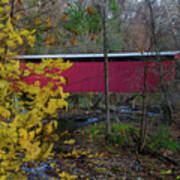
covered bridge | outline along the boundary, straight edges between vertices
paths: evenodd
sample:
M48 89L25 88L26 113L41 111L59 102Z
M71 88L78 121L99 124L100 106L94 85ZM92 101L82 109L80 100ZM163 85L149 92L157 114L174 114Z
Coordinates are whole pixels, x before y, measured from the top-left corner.
M136 52L138 53L120 53L108 54L109 60L109 88L110 92L142 92L143 90L144 74L145 64L147 64L148 69L147 79L147 83L148 91L156 91L158 86L159 79L159 75L157 59L157 54L154 52L146 52L142 53ZM104 58L103 54L61 54L57 55L31 55L17 56L17 58L22 60L34 62L40 62L44 57L45 59L52 58L50 59L62 58L66 61L67 60L73 61L73 66L69 69L63 72L62 75L68 79L67 84L64 88L66 92L104 92L105 83L104 78ZM162 52L158 53L158 55L161 60L163 68L164 81L167 82L175 78L175 60L180 51ZM32 83L34 78L37 78L33 75L24 79L25 82ZM41 83L46 84L49 80L42 76L38 79Z

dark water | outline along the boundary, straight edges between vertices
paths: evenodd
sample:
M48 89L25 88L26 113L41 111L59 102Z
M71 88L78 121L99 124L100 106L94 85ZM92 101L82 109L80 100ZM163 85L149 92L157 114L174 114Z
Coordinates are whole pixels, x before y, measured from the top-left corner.
M94 117L83 117L85 118L81 117L76 117L73 123L73 126L78 126L76 127L84 126L90 124L91 124L102 121L103 119L100 117L92 116ZM116 113L119 113L119 115L123 115L126 114L130 116L134 114L142 115L142 111L140 110L134 110L127 106L119 106L118 108L118 112L116 108ZM145 115L146 117L151 118L159 116L160 114L156 112L147 112Z

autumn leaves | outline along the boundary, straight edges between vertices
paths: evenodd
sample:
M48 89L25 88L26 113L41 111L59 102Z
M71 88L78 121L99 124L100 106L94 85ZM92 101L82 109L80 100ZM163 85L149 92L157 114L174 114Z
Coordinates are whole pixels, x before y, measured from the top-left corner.
M52 26L52 22L50 21L50 17L47 18L47 20L46 18L44 22L39 19L41 18L36 18L35 20L35 24L33 25L38 26L42 24L40 23L45 23L47 28L51 28Z
M93 29L95 26L93 21L96 20L97 13L95 9L93 7L89 6L87 8L77 7L81 9L78 12L74 7L74 9L70 7L62 14L60 18L55 20L51 17L51 18L48 16L44 17L40 16L35 18L35 21L34 26L37 30L37 34L41 35L45 33L43 36L42 43L47 47L53 46L54 45L57 47L69 47L77 45L80 41L80 37L84 34L89 34L89 41L92 42L96 39L95 33ZM60 29L59 31L61 35L59 35L56 33L50 33L57 31L57 27L60 27L61 31ZM61 30L62 32L62 30L66 32L62 35ZM65 35L68 37L63 37ZM84 27L87 26L89 27Z
M69 62L65 62L60 58L55 60L49 59L43 59L41 63L35 64L26 62L26 65L24 69L21 67L22 63L16 59L11 58L23 50L20 48L26 44L32 48L35 42L35 36L36 30L31 29L29 30L22 28L19 29L14 26L12 18L10 15L12 8L8 0L0 0L0 54L1 57L0 66L0 125L1 129L0 134L0 179L27 179L27 174L20 168L26 163L33 163L35 164L48 158L53 154L51 152L54 146L54 141L58 139L54 131L57 127L57 121L53 120L58 116L58 110L63 108L67 109L67 103L66 99L69 94L63 92L62 84L66 82L63 77L58 75L73 65ZM55 81L57 86L53 92L54 83L50 82L42 87L37 78L31 85L22 81L23 78L27 78L33 74L33 73L39 75L50 78ZM45 21L48 29L52 26L52 23L48 17ZM51 73L56 67L57 73ZM35 23L40 23L37 18ZM18 1L20 6L21 1Z

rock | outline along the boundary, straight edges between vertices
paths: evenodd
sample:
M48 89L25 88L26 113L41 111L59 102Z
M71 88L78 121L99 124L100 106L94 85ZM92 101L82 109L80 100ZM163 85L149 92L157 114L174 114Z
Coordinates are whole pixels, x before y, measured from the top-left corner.
M132 113L131 107L130 109L128 106L119 106L118 109L119 107L119 112L122 113Z

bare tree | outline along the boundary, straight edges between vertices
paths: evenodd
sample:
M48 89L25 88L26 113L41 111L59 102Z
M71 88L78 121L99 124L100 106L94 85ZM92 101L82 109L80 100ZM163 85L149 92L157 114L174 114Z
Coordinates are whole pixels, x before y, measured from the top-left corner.
M159 54L160 50L158 38L156 32L156 24L154 14L153 4L157 1L145 0L146 3L149 10L149 18L150 26L151 38L151 42L153 46L153 48L156 53L156 58L158 65L159 72L160 78L159 82L162 99L161 97L161 107L163 111L163 118L167 120L167 121L172 120L172 117L173 109L170 101L168 95L164 82L164 77L162 65L160 56Z

